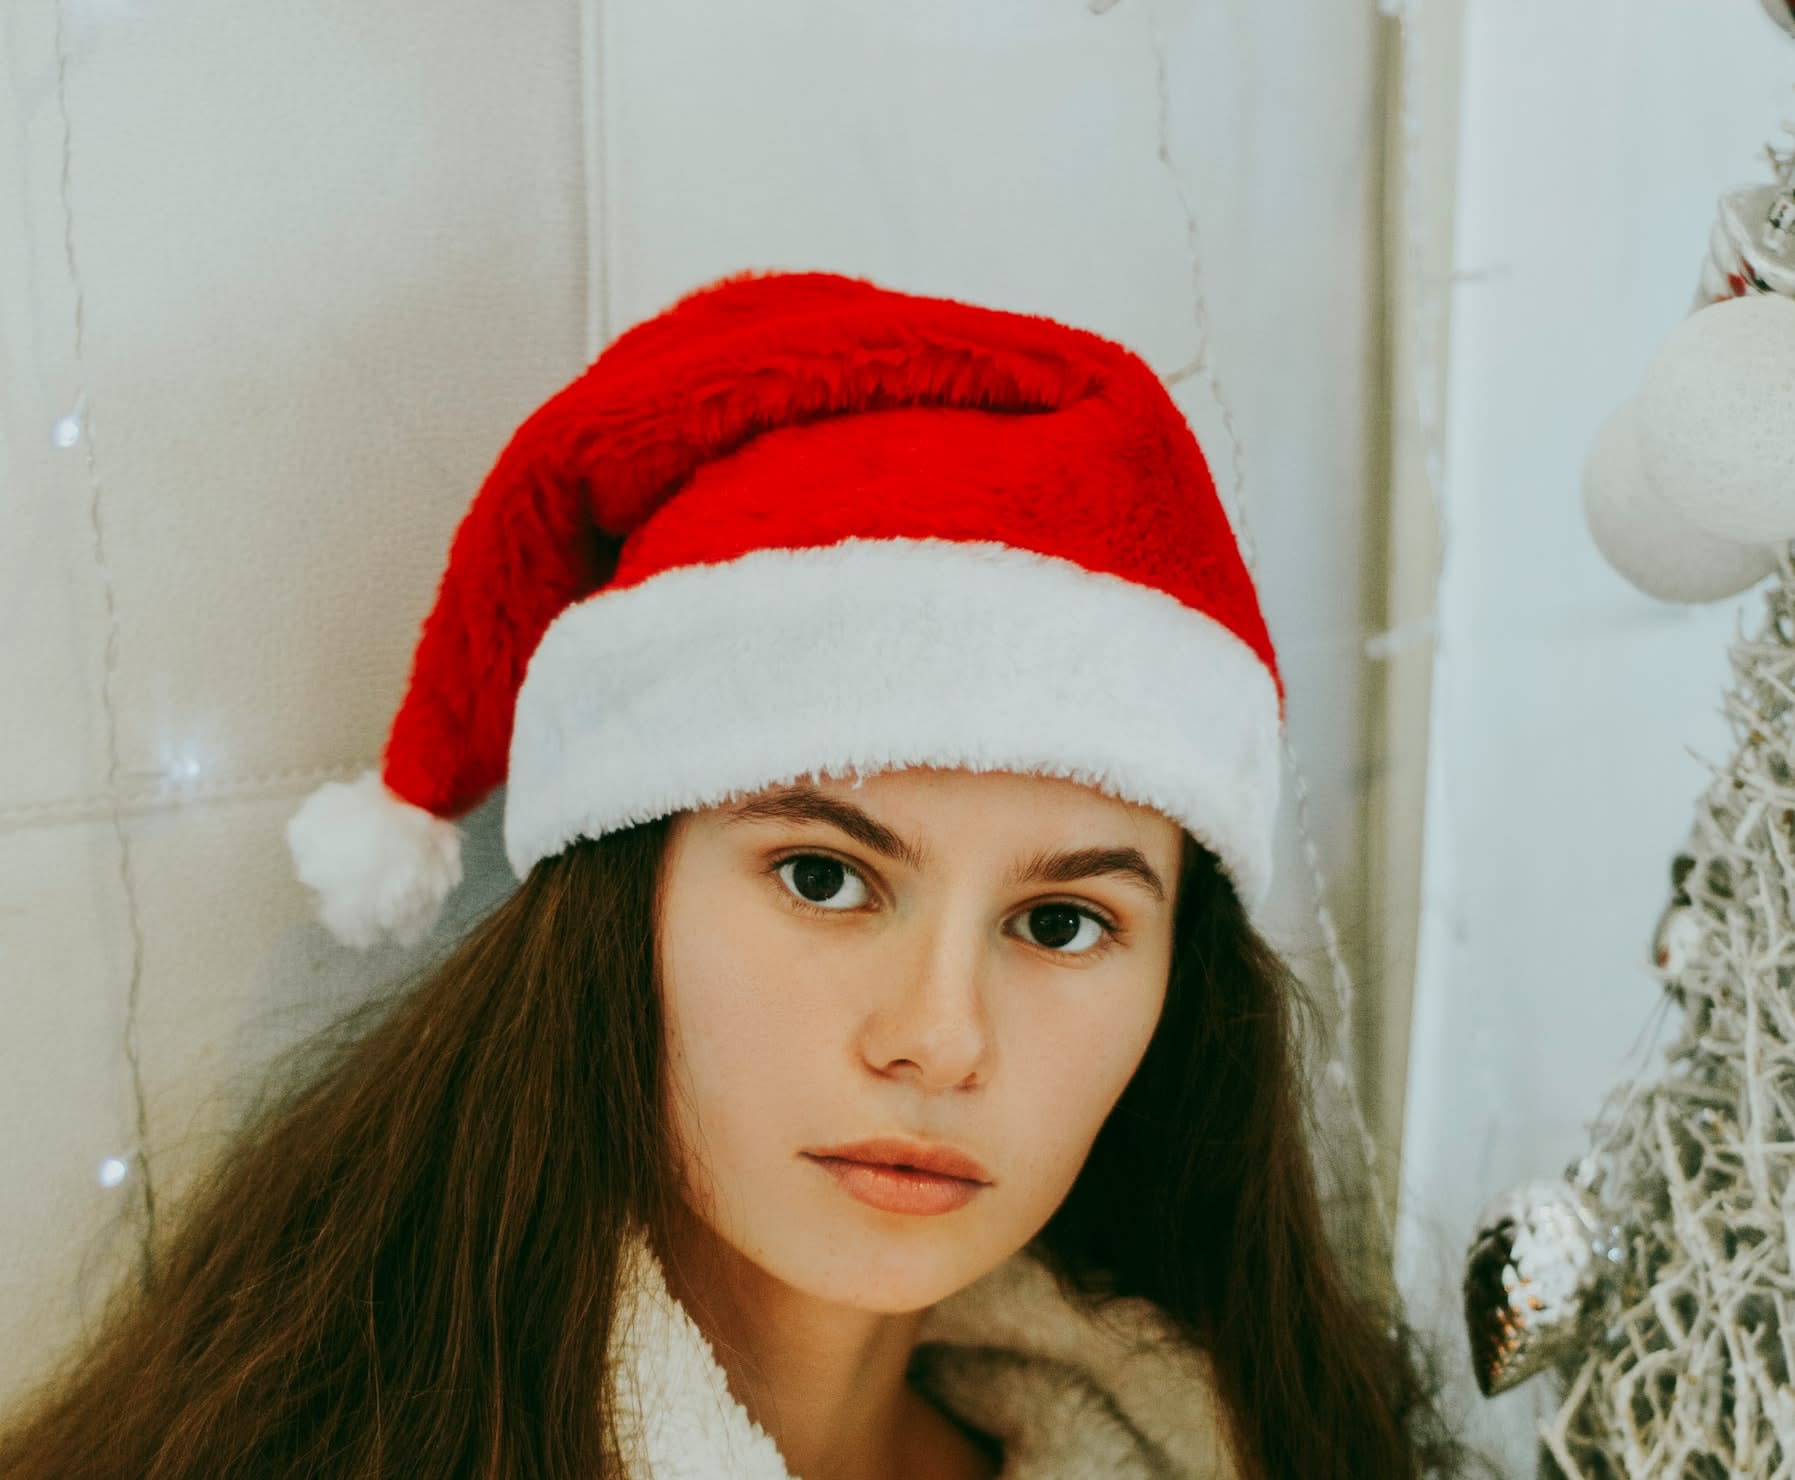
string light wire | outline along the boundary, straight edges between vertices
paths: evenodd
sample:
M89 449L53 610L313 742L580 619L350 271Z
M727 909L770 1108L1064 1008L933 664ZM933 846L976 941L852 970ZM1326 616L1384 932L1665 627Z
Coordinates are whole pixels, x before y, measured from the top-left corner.
M98 468L95 424L90 401L85 337L86 295L75 248L72 199L72 129L68 98L68 57L63 0L55 2L56 96L62 131L59 196L62 214L64 259L73 295L73 335L78 394L74 411L58 421L52 435L56 446L83 451L93 563L103 599L105 619L101 704L107 763L105 794L126 918L128 962L123 1040L137 1140L137 1187L142 1214L141 1277L146 1289L151 1281L156 1215L154 1182L148 1154L148 1118L139 1029L144 945L135 864L120 805L121 756L116 700L120 627L115 587L108 559L104 489ZM102 1186L117 1186L125 1180L130 1166L126 1157L110 1157L101 1163L98 1175Z
M1357 992L1340 943L1323 867L1309 821L1309 789L1286 727L1281 732L1283 763L1296 788L1296 819L1317 918L1331 965L1331 984L1337 1007L1331 1056L1324 1070L1328 1081L1344 1098L1365 1171L1367 1197L1374 1212L1385 1252L1393 1248L1393 1228L1379 1178L1379 1159L1347 1057L1354 1038ZM1257 574L1258 561L1245 512L1246 494L1243 441L1210 354L1213 338L1204 289L1199 216L1189 188L1172 159L1170 145L1168 51L1154 6L1145 6L1154 61L1158 114L1157 155L1172 183L1184 218L1190 263L1196 347L1192 360L1166 378L1168 386L1201 373L1227 435L1233 482L1236 533L1248 568Z

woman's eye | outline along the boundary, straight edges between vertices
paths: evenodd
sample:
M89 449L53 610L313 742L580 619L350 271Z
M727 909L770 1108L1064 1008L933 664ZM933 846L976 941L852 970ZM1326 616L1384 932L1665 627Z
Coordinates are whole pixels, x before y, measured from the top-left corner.
M837 859L823 855L797 855L780 862L777 873L788 889L805 903L829 910L847 910L863 906L871 896L865 881L854 869ZM844 881L849 885L844 894Z
M1074 955L1087 954L1103 944L1110 931L1105 923L1089 911L1069 904L1045 904L1033 908L1018 918L1027 922L1028 938L1035 943L1061 954Z
M774 870L787 889L801 903L819 909L844 912L864 907L873 897L865 879L855 868L829 855L799 854L780 861ZM1024 938L1057 954L1073 956L1097 953L1115 932L1107 922L1088 909L1066 903L1051 903L1033 907L1018 918L1026 922Z

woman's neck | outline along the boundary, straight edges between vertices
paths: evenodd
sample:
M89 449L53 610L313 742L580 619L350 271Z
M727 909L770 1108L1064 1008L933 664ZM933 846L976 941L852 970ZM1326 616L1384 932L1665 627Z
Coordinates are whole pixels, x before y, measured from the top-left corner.
M953 1480L994 1473L971 1438L906 1382L906 1370L924 1313L884 1314L816 1299L767 1274L695 1220L685 1220L670 1251L659 1251L668 1287L710 1343L734 1397L778 1447L789 1471L803 1480L896 1480L900 1477Z

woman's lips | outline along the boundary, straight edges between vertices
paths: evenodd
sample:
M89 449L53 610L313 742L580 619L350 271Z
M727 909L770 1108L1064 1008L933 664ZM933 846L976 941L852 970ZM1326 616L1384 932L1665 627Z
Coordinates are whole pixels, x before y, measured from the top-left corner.
M830 1173L842 1189L871 1206L887 1212L920 1215L935 1215L951 1212L965 1205L979 1192L984 1184L949 1176L893 1166L806 1154L806 1158Z

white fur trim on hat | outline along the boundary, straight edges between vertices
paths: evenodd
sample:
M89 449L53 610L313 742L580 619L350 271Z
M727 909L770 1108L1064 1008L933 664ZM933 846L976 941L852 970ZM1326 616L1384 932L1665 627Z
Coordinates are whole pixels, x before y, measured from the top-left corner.
M576 840L818 774L868 774L915 765L1065 776L1176 819L1217 854L1251 912L1269 891L1281 762L1278 696L1270 670L1232 630L1161 591L1002 543L927 539L848 539L829 547L757 550L726 563L679 567L623 589L600 592L560 613L535 648L517 699L503 822L507 855L518 876Z
M456 824L400 798L385 787L378 772L369 769L351 783L329 781L312 793L287 823L286 834L298 878L319 893L322 923L344 944L367 948L388 934L405 946L421 940L435 921L445 898L461 880L460 831Z

